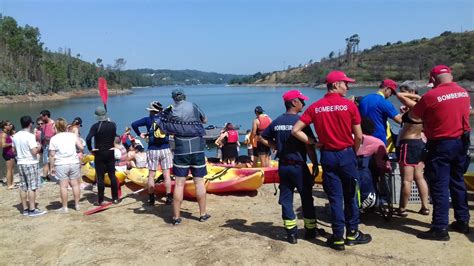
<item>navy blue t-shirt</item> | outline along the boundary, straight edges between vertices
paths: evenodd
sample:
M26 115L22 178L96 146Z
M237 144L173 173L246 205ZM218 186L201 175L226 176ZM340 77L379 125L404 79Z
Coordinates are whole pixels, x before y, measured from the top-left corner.
M143 117L143 118L136 121L135 121L131 124L132 128L137 135L138 136L140 136L141 131L140 133L139 127L145 126L147 130L145 133L148 133L153 122L153 117L151 116L147 116L149 117ZM158 150L170 148L169 140L169 136L167 134L166 137L162 139L160 138L155 138L155 142L153 143L149 142L148 145L148 150Z
M286 113L281 115L277 118L271 122L271 123L264 131L261 136L267 140L276 142L277 152L277 157L281 160L288 160L302 162L306 162L307 153L305 144L294 137L291 133L293 126L296 122L300 120L300 116L296 114L288 114ZM303 129L304 133L308 135L308 137L315 139L314 135L310 127L308 126Z

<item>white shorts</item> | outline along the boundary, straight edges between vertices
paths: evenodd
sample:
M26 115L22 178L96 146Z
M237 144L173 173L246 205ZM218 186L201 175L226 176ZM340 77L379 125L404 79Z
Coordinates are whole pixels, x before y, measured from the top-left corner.
M61 181L62 180L69 180L76 179L80 178L81 174L80 167L81 169L81 167L79 163L75 164L57 165L55 166L56 170L56 178Z
M161 165L161 169L168 169L172 168L173 164L173 155L170 149L168 147L167 149L153 150L148 150L147 153L147 168L150 170L155 171L158 169L158 165Z

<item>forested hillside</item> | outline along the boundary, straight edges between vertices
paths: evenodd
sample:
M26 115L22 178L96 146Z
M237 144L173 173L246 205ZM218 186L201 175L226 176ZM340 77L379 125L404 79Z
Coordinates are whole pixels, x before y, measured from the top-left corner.
M149 69L133 70L123 70L127 61L123 58L116 58L112 64L105 64L100 57L91 63L81 60L81 54L72 52L70 48L61 48L54 52L44 47L39 29L28 25L20 26L14 18L0 15L0 96L27 94L44 94L75 89L93 88L97 86L97 80L99 76L105 77L109 86L118 89L130 88L134 86L183 85L208 84L216 84L227 83L234 78L239 78L243 76L203 72L192 70L153 70Z
M159 70L147 69L139 69L137 70L132 70L124 71L124 74L128 76L138 78L134 81L135 86L150 86L173 85L187 85L210 84L226 84L230 82L230 80L243 77L243 75L222 74L211 72L205 72L194 70L169 70L163 69Z
M443 64L451 66L456 80L474 80L474 31L459 33L444 32L439 36L431 39L423 38L404 43L400 41L393 44L389 42L384 45L377 45L359 52L358 47L361 38L356 34L346 39L346 46L343 53L331 52L327 58L323 58L318 62L312 63L312 59L308 64L297 67L290 67L285 71L276 71L272 73L257 73L244 79L235 79L230 83L270 83L304 84L312 85L324 83L326 74L333 69L340 69L345 71L349 76L354 77L359 81L377 81L387 78L398 80L426 80L430 70L434 65Z

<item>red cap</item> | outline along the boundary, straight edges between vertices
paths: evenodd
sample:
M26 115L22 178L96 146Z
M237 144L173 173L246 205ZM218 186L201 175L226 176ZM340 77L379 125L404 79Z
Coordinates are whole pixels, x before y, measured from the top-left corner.
M381 87L386 87L390 88L393 92L396 92L396 90L398 86L396 82L390 79L386 79L382 81L382 83Z
M331 71L326 77L326 82L327 84L331 84L336 82L339 81L343 81L351 83L355 83L355 80L348 77L347 76L343 71Z
M437 65L431 70L430 74L430 78L434 78L440 74L451 73L451 69L447 66L443 65Z
M298 98L304 100L309 100L309 98L301 93L299 90L291 90L289 91L288 91L282 96L284 101L289 101Z

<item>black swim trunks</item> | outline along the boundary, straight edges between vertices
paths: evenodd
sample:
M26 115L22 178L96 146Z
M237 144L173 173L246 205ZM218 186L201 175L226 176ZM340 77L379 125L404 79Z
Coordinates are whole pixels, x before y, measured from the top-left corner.
M420 139L408 139L406 140L402 140L399 142L399 146L397 148L397 153L400 165L416 166L418 163L422 161L423 149L424 151L425 143Z
M269 155L270 153L270 147L267 146L260 142L258 142L257 145L256 151L258 155L267 154Z

